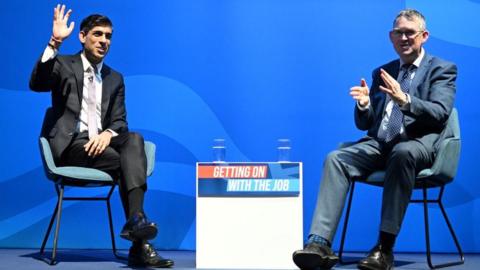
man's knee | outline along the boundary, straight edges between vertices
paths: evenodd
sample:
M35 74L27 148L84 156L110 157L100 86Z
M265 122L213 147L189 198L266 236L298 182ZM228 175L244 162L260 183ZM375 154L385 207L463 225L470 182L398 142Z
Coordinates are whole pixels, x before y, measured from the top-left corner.
M331 151L326 157L324 165L327 166L327 165L336 164L339 162L339 157L342 152L339 150L333 150L335 151Z
M111 147L107 147L104 152L103 152L101 157L106 160L109 160L113 162L118 162L119 164L120 157L119 153L112 148Z
M392 149L389 160L391 162L398 164L400 163L413 162L415 158L413 154L414 149L409 144L405 144L399 143L401 144L398 144Z
M111 147L107 147L103 153L96 159L95 164L93 167L99 169L108 173L112 175L113 174L120 168L120 157L119 153L112 148Z
M134 132L129 132L128 139L128 143L131 145L137 145L143 147L144 143L144 139L142 135L140 133Z

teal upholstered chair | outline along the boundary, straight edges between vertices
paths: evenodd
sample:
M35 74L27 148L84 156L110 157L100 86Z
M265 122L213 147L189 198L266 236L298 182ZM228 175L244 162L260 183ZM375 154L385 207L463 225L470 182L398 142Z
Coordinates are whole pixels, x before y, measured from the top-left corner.
M113 226L110 202L111 196L115 188L115 183L110 175L102 171L94 169L81 167L67 166L60 167L55 164L49 144L46 138L41 137L39 141L40 145L40 150L44 168L47 178L53 181L58 197L58 202L54 210L46 233L39 253L43 256L46 243L50 234L54 220L57 219L53 243L52 256L47 260L51 265L56 264L56 255L58 238L62 209L62 202L65 200L90 201L105 201L107 205L108 216L112 248L116 258L125 259L118 255L115 243L114 231ZM111 187L107 195L103 197L64 197L64 191L65 186L74 187ZM145 141L145 150L147 158L147 176L151 175L154 169L155 159L155 145L151 142Z
M464 256L452 226L448 218L442 202L445 186L452 181L457 171L458 164L459 160L461 143L459 123L457 110L453 108L444 131L452 135L440 143L439 150L431 168L425 169L418 173L414 189L423 189L423 199L411 199L410 202L415 203L423 203L424 207L424 212L425 232L427 260L428 265L432 269L462 264L464 263ZM428 216L428 203L436 203L440 208L451 235L455 243L460 260L437 265L433 265L431 255L430 238ZM341 239L339 252L340 262L345 263L342 258L346 233L355 184L356 182L360 182L377 186L383 186L385 171L376 171L365 179L354 179L351 184L350 191ZM437 199L428 199L427 188L440 188ZM340 148L350 145L352 143L343 143Z

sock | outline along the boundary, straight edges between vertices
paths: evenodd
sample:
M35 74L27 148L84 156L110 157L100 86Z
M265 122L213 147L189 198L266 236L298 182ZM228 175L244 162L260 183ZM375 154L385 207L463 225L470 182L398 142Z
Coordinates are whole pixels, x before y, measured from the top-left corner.
M387 233L389 232L380 231L379 238L379 243L387 250L392 250L395 243L396 237L396 235L395 234Z
M331 245L330 241L318 235L312 234L311 233L308 237L307 243L316 243L320 245L331 247Z
M146 241L148 240L137 239L132 241L132 246L137 247L138 247L148 242Z
M128 200L129 218L133 216L133 214L137 213L138 212L143 212L144 192L145 191L141 188L134 188L128 192Z

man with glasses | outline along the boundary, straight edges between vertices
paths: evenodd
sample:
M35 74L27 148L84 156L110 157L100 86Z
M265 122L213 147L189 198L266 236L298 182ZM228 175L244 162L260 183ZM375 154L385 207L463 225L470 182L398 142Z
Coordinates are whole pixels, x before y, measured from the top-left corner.
M368 131L366 136L351 146L331 152L325 160L320 190L308 240L304 249L293 252L293 261L302 269L311 269L315 268L330 269L339 261L331 247L352 178L364 178L376 170L386 170L382 202L381 220L378 241L368 255L358 263L358 269L393 269L393 247L401 226L411 196L417 172L432 165L439 141L450 135L443 131L453 106L456 89L457 68L454 64L428 54L423 47L429 36L424 16L416 10L407 9L400 12L394 20L393 29L390 33L390 39L399 58L374 70L372 86L370 89L365 80L361 79L360 85L350 88L350 94L356 102L355 109L355 123L359 129Z

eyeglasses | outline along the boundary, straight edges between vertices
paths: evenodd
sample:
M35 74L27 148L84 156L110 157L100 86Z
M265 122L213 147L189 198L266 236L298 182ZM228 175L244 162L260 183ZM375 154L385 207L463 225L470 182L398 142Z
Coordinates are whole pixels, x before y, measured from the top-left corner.
M424 32L425 31L421 31L409 30L403 31L401 30L395 29L389 32L396 38L400 38L403 37L404 34L407 38L412 39L416 37L420 34Z

